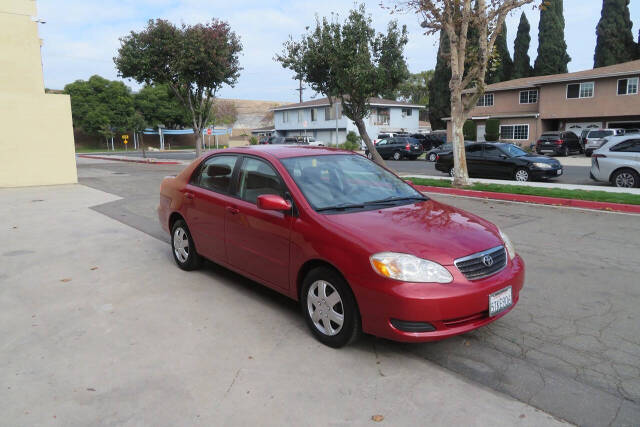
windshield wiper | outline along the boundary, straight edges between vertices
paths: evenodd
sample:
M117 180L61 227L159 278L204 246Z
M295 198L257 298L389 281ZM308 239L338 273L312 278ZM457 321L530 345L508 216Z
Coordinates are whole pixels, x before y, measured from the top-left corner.
M417 200L424 201L428 200L428 198L424 196L409 196L407 197L403 197L391 198L383 199L375 201L368 202L365 204L370 205L385 204L389 204L400 201L411 200Z
M339 205L324 207L316 209L317 212L335 210L339 210L356 209L363 208L366 206L362 204L342 204L340 205Z

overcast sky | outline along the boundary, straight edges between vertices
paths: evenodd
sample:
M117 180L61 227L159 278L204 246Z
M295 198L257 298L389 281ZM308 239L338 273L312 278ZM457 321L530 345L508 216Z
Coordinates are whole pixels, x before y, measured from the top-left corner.
M225 88L220 95L227 98L285 101L297 101L297 82L291 79L292 74L273 61L274 54L281 51L283 43L291 33L295 38L304 32L305 26L314 24L315 15L328 16L333 12L345 17L354 4L347 0L146 0L38 0L39 17L47 22L40 26L40 36L45 41L42 49L45 87L61 90L65 84L78 79L86 79L95 73L112 80L118 77L112 60L119 46L119 38L132 30L137 31L143 29L148 19L163 18L178 24L204 22L214 17L227 21L240 37L244 47L241 62L243 70L235 88ZM564 13L566 22L565 37L572 60L569 64L569 72L592 68L595 43L595 28L600 17L602 0L564 0ZM402 24L406 24L409 32L409 43L405 52L410 72L416 72L435 68L437 49L437 36L425 36L421 30L417 16L411 13L391 15L379 6L381 0L366 0L367 10L372 16L377 30L384 31L389 20L396 19ZM509 47L511 52L521 11L526 13L530 22L532 40L529 54L533 62L536 58L539 11L527 5L507 18ZM630 6L634 37L637 37L640 20L640 1L634 0ZM139 87L134 81L126 81L134 90ZM392 0L382 0L387 4L393 4ZM312 95L306 91L305 99Z

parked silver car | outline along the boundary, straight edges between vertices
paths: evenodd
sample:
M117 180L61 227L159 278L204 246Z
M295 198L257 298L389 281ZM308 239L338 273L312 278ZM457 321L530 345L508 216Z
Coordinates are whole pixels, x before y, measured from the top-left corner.
M604 182L608 182L617 187L623 187L627 188L640 187L640 134L631 134L623 136L616 136L608 137L602 147L593 152L592 157L592 165L590 175L593 180Z
M594 129L589 131L587 135L584 139L584 152L587 157L590 157L593 151L603 146L606 138L612 136L620 136L625 134L624 129Z

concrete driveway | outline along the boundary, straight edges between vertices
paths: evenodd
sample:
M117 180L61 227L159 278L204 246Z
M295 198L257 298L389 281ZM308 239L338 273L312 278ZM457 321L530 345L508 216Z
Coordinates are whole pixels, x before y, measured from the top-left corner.
M117 202L119 197L80 185L0 190L0 238L5 243L0 254L0 411L4 425L328 425L361 425L373 423L372 417L380 415L386 425L555 425L561 422L533 407L468 380L430 362L402 346L370 338L337 352L316 342L308 332L295 303L246 279L211 265L199 272L185 273L174 266L168 244L93 210L89 207Z

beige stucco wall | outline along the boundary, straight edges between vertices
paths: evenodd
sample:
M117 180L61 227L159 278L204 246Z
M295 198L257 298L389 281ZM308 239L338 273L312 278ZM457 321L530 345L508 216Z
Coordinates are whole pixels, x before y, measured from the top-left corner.
M61 184L77 182L70 101L67 95L44 94L40 45L37 29L38 24L32 21L31 17L36 15L35 0L0 0L0 84L0 187Z

